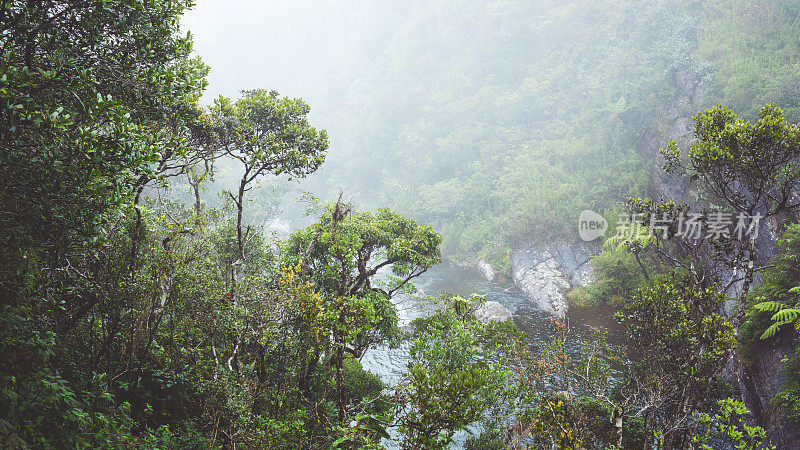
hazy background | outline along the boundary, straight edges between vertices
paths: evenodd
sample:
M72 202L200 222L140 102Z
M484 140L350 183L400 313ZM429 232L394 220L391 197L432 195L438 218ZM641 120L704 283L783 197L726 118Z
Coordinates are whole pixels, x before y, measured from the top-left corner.
M334 199L339 189L363 208L390 206L443 232L445 253L460 260L487 259L500 269L508 269L510 250L530 240L573 240L578 212L586 208L609 213L628 195L646 195L652 186L652 169L660 166L657 150L671 137L686 138L691 116L700 109L724 102L749 119L768 101L776 101L793 121L800 118L800 2L793 0L645 0L353 1L241 1L201 0L182 22L194 34L196 51L211 68L206 103L220 94L234 98L240 89L263 88L306 100L311 106L311 124L329 131L331 147L324 167L289 193L276 184L266 197L293 196L308 189L326 201Z

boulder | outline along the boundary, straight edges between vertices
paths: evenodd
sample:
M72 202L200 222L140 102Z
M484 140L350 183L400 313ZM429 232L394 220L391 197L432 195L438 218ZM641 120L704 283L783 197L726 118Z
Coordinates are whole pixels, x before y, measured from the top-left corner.
M588 259L598 251L597 245L581 242L562 242L546 244L530 244L522 246L512 253L512 265L514 282L534 303L537 308L557 315L565 314L568 306L566 297L566 293L575 287L585 285L593 280L593 271Z
M512 317L511 311L496 301L488 301L475 312L476 317L482 322L487 323L495 321L500 322L513 318Z
M477 263L477 268L484 276L489 282L495 281L496 277L496 274L491 265L487 262L483 260L479 260Z

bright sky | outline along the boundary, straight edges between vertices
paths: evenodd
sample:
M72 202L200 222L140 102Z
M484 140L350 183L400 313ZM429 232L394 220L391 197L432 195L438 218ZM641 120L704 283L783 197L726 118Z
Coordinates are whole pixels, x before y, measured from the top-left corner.
M211 68L209 79L210 85L205 97L206 102L220 94L232 97L241 89L262 88L278 90L282 95L304 98L313 104L312 96L319 95L329 81L326 67L342 56L336 53L347 50L336 46L341 38L334 30L357 17L354 13L355 1L317 1L199 0L196 6L183 17L183 26L194 34L196 51Z

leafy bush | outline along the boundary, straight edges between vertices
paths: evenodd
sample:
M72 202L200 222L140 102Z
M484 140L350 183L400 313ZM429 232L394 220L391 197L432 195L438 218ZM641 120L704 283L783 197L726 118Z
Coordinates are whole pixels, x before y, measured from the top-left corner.
M478 436L469 437L466 441L464 447L465 450L505 450L507 447L501 438L500 432L493 430L491 431L484 431Z
M387 413L391 408L391 401L383 392L388 386L376 375L363 369L362 365L358 360L350 358L344 361L344 381L348 394L348 399L354 404L358 405L363 402L369 402L364 406L369 411L373 413Z
M762 334L761 339L767 339L775 335L780 328L786 325L793 325L796 330L800 330L800 286L800 224L793 224L784 233L779 243L779 252L773 260L773 266L765 271L762 282L754 292L755 301L754 310L773 313L771 319L772 323Z
M644 268L640 267L634 255L622 246L605 249L590 259L595 275L595 281L586 286L579 287L568 293L568 297L575 306L586 307L591 306L608 305L618 307L623 306L636 290L645 286L649 281L647 276L656 276L653 264L647 262ZM649 275L644 272L648 271Z
M760 426L750 427L744 421L749 412L741 401L729 398L717 401L718 409L714 415L704 412L699 415L699 431L692 439L692 445L703 450L711 450L715 448L733 448L745 450L768 449L774 449L774 446L763 446L767 432Z

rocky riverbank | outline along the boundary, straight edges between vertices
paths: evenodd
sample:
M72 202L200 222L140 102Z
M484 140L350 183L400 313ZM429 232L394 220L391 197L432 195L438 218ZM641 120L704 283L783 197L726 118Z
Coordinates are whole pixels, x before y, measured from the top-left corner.
M593 269L588 259L599 250L599 246L581 242L563 242L559 243L539 244L532 243L521 246L513 251L512 256L513 281L539 309L558 315L564 315L568 307L566 296L567 292L576 287L585 285L593 280Z

